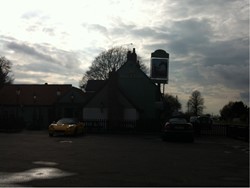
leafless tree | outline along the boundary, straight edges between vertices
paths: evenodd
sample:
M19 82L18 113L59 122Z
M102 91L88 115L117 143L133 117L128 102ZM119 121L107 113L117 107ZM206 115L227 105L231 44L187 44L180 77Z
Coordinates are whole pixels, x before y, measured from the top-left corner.
M14 80L13 75L11 69L12 64L9 60L4 57L0 57L0 88L4 86L2 85L8 84L12 84Z
M187 103L189 113L196 116L201 115L202 115L203 111L204 107L205 109L204 102L204 98L202 98L201 93L199 91L195 90L196 91L193 91Z
M84 75L83 76L79 84L81 88L84 88L86 84L89 79L96 80L104 80L108 79L109 72L113 70L117 70L126 62L128 49L127 48L119 47L115 47L105 51L101 52L93 61L91 65ZM147 72L147 67L139 61L140 68L145 72ZM141 57L137 58L140 59L140 58Z

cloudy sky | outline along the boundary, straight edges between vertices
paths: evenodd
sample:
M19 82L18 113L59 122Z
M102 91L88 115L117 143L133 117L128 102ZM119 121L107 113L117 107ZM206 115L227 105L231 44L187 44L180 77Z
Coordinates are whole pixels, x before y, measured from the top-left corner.
M247 104L249 103L249 0L243 0L145 0L35 0L10 0L1 2L0 21L0 56L4 56L14 64L12 68L16 83L28 84L33 83L42 84L46 82L50 84L71 84L77 87L82 76L90 65L92 60L101 52L115 46L121 46L131 48L136 48L137 54L141 56L144 63L149 67L151 53L157 49L163 49L170 54L169 84L166 85L165 92L176 95L182 103L182 109L186 112L186 103L193 90L199 90L205 99L206 113L218 114L220 109L230 101L241 100Z

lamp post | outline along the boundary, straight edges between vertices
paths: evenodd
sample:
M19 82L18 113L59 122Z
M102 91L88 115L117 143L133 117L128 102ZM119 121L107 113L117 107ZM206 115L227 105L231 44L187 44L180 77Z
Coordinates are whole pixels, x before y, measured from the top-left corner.
M37 117L36 112L36 104L37 96L34 92L33 97L33 122L35 130L37 127L37 121L36 123L37 119L36 115Z
M35 105L36 103L36 101L37 97L35 93L33 96L33 101Z
M73 105L75 97L73 93L72 92L71 97L70 95L72 105L71 106L71 112L70 112L72 117L76 115L76 111L74 105Z
M56 93L58 98L60 97L61 93L62 92L58 89Z
M75 98L73 93L72 95L71 93L71 102L73 103L74 102L74 98Z
M17 119L19 115L19 111L18 113L19 109L18 110L19 106L19 99L21 91L19 87L16 91L17 101L16 115L16 117Z
M57 97L56 102L55 109L56 107L55 111L56 109L56 119L59 119L59 99L61 95L61 92L59 88L58 87L56 94Z

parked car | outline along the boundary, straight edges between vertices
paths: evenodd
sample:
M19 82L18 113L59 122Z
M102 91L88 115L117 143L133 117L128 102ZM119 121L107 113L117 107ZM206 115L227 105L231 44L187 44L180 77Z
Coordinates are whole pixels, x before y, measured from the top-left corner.
M190 122L193 126L194 132L196 135L200 135L201 127L201 125L199 123L199 116L192 116L191 115L189 123Z
M173 118L172 118L167 122L163 128L162 138L163 140L174 139L184 139L188 141L193 142L194 140L194 132L192 124L187 122L185 118L177 117Z
M200 126L202 131L203 130L208 130L212 129L212 125L213 123L212 119L208 116L199 116L198 119L198 123Z
M84 126L83 122L81 122L74 118L63 118L59 120L58 121L51 124L48 129L49 133L49 136L54 136L56 134L71 135L84 134Z
M190 123L195 124L199 122L198 120L198 116L191 116L190 119Z
M202 115L204 116L191 116L190 118L190 122L193 126L193 127L195 134L199 135L202 129L203 130L210 130L212 129L212 125L213 123L212 119L208 116Z

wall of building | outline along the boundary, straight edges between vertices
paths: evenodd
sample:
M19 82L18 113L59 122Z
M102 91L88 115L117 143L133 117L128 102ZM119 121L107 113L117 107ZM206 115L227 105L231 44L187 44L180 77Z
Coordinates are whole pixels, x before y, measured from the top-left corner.
M84 108L83 111L83 119L88 121L93 120L107 120L108 118L108 108Z
M0 111L0 115L2 119L21 119L23 120L25 124L25 128L30 129L44 129L48 127L51 122L50 117L51 113L52 115L53 110L51 107L47 106L2 106Z
M142 111L140 114L140 118L145 119L155 119L157 114L156 113L155 103L156 101L157 88L151 81L142 71L138 69L137 65L131 62L124 65L119 71L119 85L121 89L131 100L134 104L142 109Z

